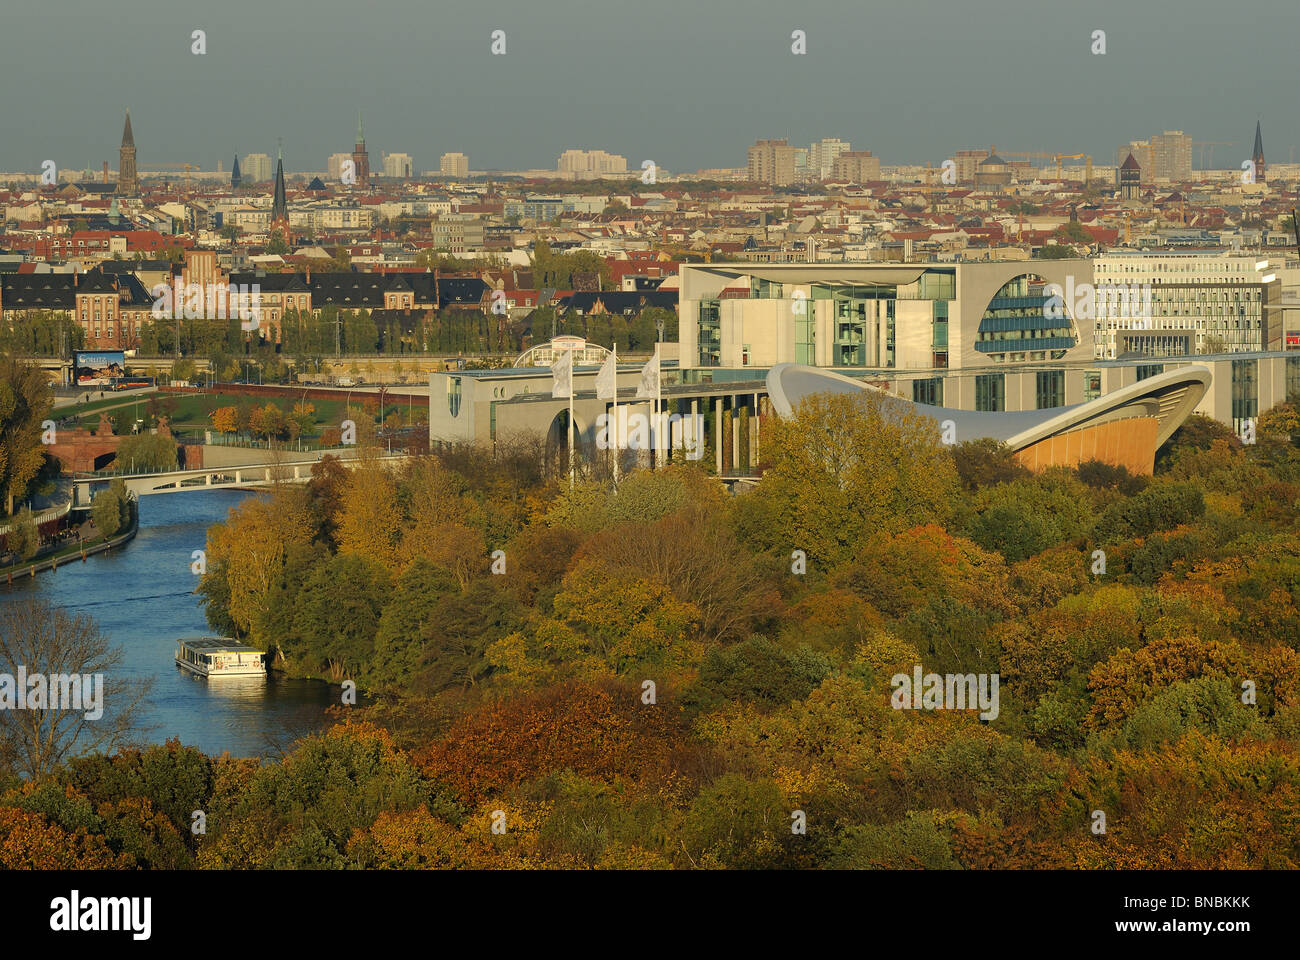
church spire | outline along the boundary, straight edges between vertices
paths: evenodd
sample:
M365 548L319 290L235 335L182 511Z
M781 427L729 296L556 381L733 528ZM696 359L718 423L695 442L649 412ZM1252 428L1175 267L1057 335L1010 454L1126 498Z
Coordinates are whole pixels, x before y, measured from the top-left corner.
M358 123L356 143L358 147L364 146L364 130L361 110L359 108L358 113Z
M273 199L272 216L272 222L287 221L287 204L282 157L282 148L278 152Z
M1265 164L1262 140L1261 122L1257 119L1252 159L1254 165L1255 179L1257 183L1265 183Z
M121 145L119 152L119 172L117 192L128 195L136 195L139 191L136 162L136 149L134 142L129 110L127 109Z

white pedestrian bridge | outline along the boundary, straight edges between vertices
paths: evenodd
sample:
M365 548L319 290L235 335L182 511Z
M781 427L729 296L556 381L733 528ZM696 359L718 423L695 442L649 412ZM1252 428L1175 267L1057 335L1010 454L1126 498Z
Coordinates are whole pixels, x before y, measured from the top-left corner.
M251 489L269 487L282 483L305 483L312 478L312 469L320 459L303 460L180 470L164 472L108 475L81 475L73 478L73 508L89 507L95 491L106 487L111 480L122 480L128 493L140 496L224 489ZM399 464L409 458L404 453L376 457L385 464ZM341 460L344 466L352 466L354 459Z

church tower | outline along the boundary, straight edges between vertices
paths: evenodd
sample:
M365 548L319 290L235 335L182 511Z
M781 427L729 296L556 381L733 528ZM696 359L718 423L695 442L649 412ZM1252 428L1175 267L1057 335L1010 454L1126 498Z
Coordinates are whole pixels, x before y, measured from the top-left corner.
M365 141L361 114L359 110L358 117L358 127L356 141L352 155L357 187L364 189L369 187L369 167L368 154Z
M1266 182L1265 172L1266 168L1262 143L1262 135L1260 121L1257 120L1252 158L1254 166L1255 182L1261 184Z
M236 155L233 162L231 178L231 189L238 189L241 185L242 179L238 156Z
M117 192L126 195L135 195L139 193L136 159L136 148L134 144L129 108L126 112L125 124L120 148L119 173Z

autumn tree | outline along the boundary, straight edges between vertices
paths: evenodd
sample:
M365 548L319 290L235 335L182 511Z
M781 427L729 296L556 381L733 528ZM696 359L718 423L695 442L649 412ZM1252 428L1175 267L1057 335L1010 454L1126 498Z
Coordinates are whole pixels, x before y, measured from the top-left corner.
M0 359L0 491L5 498L5 513L12 516L15 500L24 497L40 470L44 461L45 448L41 440L43 424L51 409L52 393L48 378L38 365L9 356Z
M222 406L214 409L209 415L214 429L223 434L237 433L240 425L239 410L234 406Z
M893 532L948 517L958 493L958 479L950 453L942 443L937 424L902 402L879 392L866 390L849 394L815 395L806 399L792 417L775 420L764 441L765 455L773 462L757 492L738 502L743 529L757 542L777 551L805 550L810 561L834 563L848 556L856 544L878 528Z
M287 551L295 544L307 544L313 535L314 525L305 491L300 487L281 485L269 496L250 497L231 509L226 521L209 528L206 549L207 572L202 577L199 588L210 621L215 626L225 622L225 616L241 634L247 635L268 606L272 590L283 567Z
M398 561L401 512L397 502L397 485L392 475L378 458L367 456L353 461L343 493L336 536L340 552L354 554L375 561L390 571L395 571Z

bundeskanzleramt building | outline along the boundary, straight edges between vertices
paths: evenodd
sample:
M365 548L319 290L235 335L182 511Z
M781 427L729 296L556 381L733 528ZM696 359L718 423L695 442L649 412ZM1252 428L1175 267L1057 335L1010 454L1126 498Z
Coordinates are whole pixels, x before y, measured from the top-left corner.
M1111 252L1093 259L1093 273L1097 286L1140 290L1145 307L1136 317L1118 298L1098 297L1095 312L1095 356L1100 359L1113 359L1136 353L1162 358L1196 355L1281 350L1284 344L1281 310L1270 307L1280 299L1280 284L1263 282L1265 274L1255 269L1259 260L1252 254L1234 254L1219 251L1163 252Z

